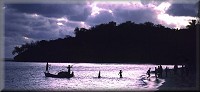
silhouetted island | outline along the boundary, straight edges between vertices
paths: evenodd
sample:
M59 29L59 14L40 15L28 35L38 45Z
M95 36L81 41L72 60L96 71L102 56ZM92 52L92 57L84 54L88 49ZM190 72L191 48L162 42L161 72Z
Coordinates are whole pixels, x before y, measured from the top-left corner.
M68 35L64 38L60 38L55 40L43 40L24 44L20 47L15 47L12 54L18 54L14 58L15 61L25 61L29 62L32 61L43 62L47 61L52 62L82 62L105 63L149 63L162 64L189 63L195 65L196 53L196 27L197 25L195 20L191 20L193 21L184 29L174 29L166 27L160 24L154 24L150 22L140 23L142 24L137 24L131 21L128 21L117 25L116 22L111 22L104 24L97 25L88 29L82 28L75 28L74 32L76 37L73 37Z

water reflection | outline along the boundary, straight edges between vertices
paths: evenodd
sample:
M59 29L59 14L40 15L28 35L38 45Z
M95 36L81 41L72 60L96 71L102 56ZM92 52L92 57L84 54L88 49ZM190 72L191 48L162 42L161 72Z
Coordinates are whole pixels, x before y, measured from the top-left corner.
M5 89L24 90L51 90L49 91L56 90L143 90L147 89L147 90L151 89L155 90L165 81L162 79L154 80L156 79L152 76L149 80L146 78L146 71L150 68L154 69L154 67L158 65L142 64L106 64L84 63L49 63L50 65L49 72L52 73L56 74L60 71L68 70L67 69L67 65L73 65L72 71L74 71L75 77L69 79L63 78L48 78L44 76L45 67L46 63L32 63L12 62L6 62L5 68ZM123 70L123 78L119 78L119 70ZM101 78L98 79L98 72L101 71ZM167 65L169 68L173 68L173 65ZM163 65L163 67L166 67L166 65Z

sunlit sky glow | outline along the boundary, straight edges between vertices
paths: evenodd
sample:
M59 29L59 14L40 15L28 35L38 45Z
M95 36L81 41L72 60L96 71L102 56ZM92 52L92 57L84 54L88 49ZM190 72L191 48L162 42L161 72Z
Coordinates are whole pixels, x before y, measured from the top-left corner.
M76 27L80 27L89 28L96 25L103 23L107 23L111 21L115 21L119 24L126 21L132 21L136 23L143 23L148 21L157 24L161 24L167 27L172 28L185 28L189 23L192 19L196 19L195 17L197 14L197 4L198 0L191 0L192 4L184 0L182 1L186 3L181 3L176 0L163 0L162 2L159 0L151 0L153 1L146 0L130 1L132 0L126 1L96 1L90 0L80 4L72 3L74 4L27 4L22 5L14 4L5 4L2 9L4 9L5 15L5 57L14 57L11 53L14 47L14 46L18 46L27 42L43 40L50 40L64 37L67 35L75 36L73 31Z

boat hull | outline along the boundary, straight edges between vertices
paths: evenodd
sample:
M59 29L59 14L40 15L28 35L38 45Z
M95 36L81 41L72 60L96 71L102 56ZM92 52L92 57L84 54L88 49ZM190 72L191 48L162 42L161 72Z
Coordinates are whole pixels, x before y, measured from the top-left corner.
M57 75L45 72L44 71L45 77L61 78L70 78L74 76L73 74L69 74L66 72L59 72Z

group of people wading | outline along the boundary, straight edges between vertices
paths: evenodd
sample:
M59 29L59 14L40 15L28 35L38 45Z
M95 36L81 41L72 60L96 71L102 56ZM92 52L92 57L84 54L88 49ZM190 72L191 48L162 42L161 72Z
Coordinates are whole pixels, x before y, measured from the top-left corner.
M152 72L153 74L154 72L156 79L158 78L162 78L163 76L163 71L165 71L165 77L167 77L168 76L169 68L166 66L165 70L163 70L162 65L158 65L160 66L155 67L155 71L151 71L151 68L149 68L146 74L148 75L147 78L149 78ZM188 66L187 68L185 64L185 67L183 64L181 70L181 75L186 74L187 76L189 71ZM175 76L177 73L178 65L174 65L174 69L173 69ZM70 74L71 72L72 65L70 66L69 64L67 68L68 69L67 73ZM46 68L46 72L49 73L48 69L49 67L49 65L47 61ZM118 74L121 79L122 77L122 70L120 70ZM98 77L99 78L101 78L101 73L99 70ZM72 70L72 75L74 75L74 73Z
M163 73L164 75L163 71L164 73L165 71L165 77L168 77L169 71L169 67L168 69L167 65L165 69L162 68L162 65L157 66L159 67L155 67L155 71L151 71L151 68L149 68L146 74L148 75L147 78L149 78L151 74L151 73L155 73L156 80L158 78L163 78ZM189 67L186 63L186 65L182 65L181 69L180 67L180 73L179 71L180 75L180 77L181 75L183 79L184 75L188 76L189 74ZM175 72L172 74L177 75L178 73L178 69L179 69L177 64L175 64L173 68L173 72Z
M157 66L159 67L155 67L155 72L154 70L155 76L157 79L158 77L161 78L163 77L163 70L162 65ZM147 78L149 78L150 77L151 69L150 67L147 72L147 76L148 74ZM166 77L168 76L168 72L169 68L167 66L165 69L165 70L166 75L165 73Z

